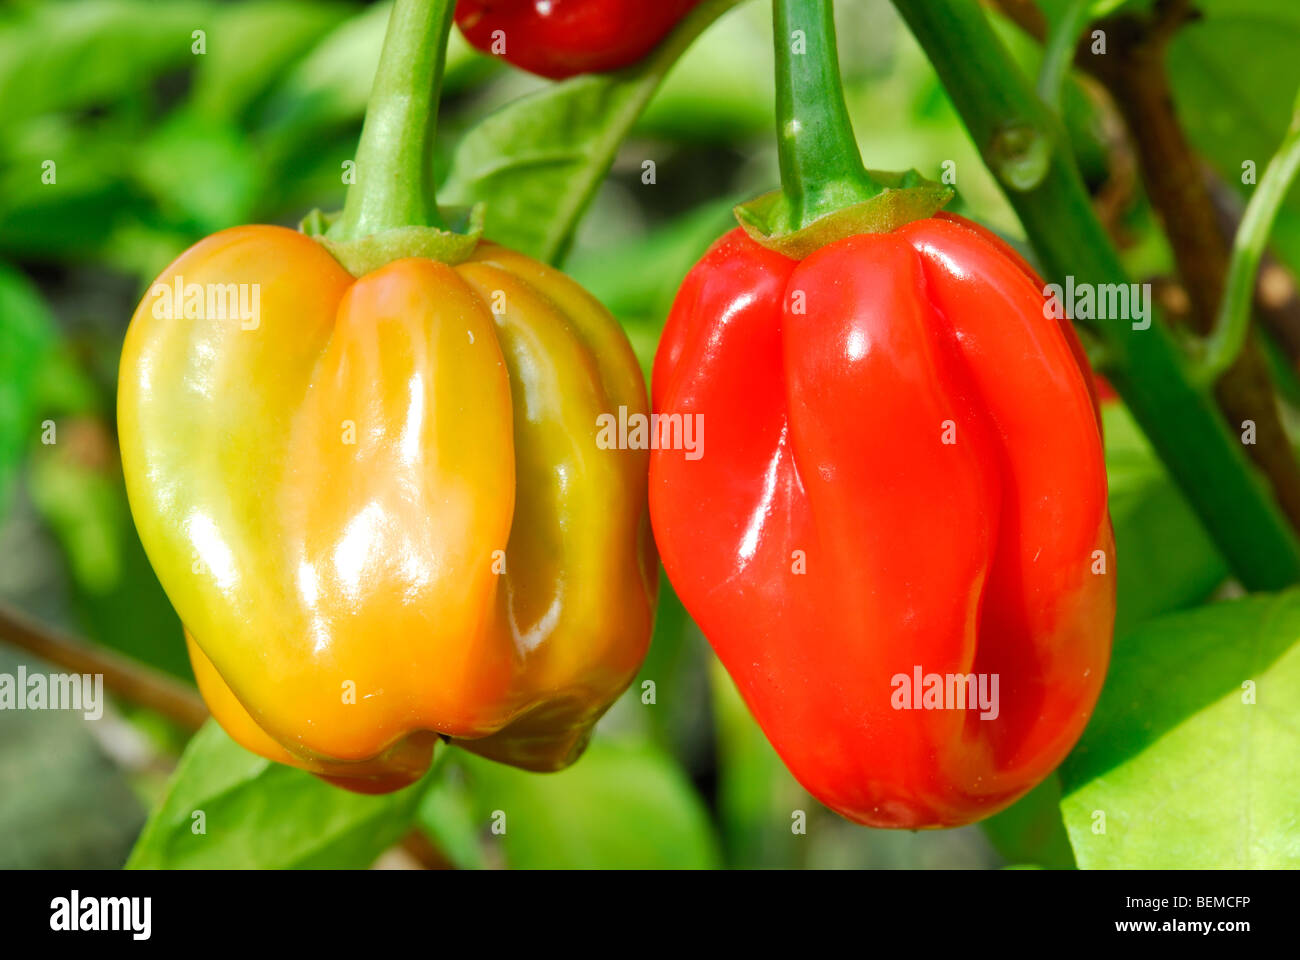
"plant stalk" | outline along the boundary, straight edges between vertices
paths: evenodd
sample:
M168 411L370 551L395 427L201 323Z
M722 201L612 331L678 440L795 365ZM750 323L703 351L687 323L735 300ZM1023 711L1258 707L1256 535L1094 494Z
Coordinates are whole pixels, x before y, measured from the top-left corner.
M448 37L455 5L453 0L395 0L365 117L356 159L356 181L349 188L342 214L326 234L331 240L350 240L405 226L429 226L448 229L437 207L432 164L440 90L445 66Z
M878 195L884 189L864 169L844 99L839 69L832 5L828 0L773 0L777 135L782 188L788 204L790 229L803 228L827 214Z

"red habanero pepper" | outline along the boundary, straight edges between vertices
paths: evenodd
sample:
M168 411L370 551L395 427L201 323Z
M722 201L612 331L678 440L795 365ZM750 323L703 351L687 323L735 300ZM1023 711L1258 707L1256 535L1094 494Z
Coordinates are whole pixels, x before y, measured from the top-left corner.
M459 0L455 15L456 23L470 43L483 52L499 56L515 66L546 78L561 79L580 74L615 70L639 61L652 50L699 0L480 0Z
M782 758L805 787L842 816L877 827L956 826L985 817L1023 795L1059 764L1086 725L1105 676L1114 611L1113 544L1099 426L1088 368L1068 323L1047 317L1042 282L998 240L966 220L943 215L911 222L891 232L848 236L796 260L759 245L738 229L723 237L687 276L670 315L653 370L653 410L708 420L709 447L693 461L675 449L652 451L650 496L653 525L667 573ZM956 692L988 696L979 709L951 709Z

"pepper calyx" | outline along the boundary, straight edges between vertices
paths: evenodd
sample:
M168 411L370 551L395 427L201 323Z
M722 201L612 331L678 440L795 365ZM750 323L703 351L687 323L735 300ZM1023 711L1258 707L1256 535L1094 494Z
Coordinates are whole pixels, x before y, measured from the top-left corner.
M804 225L791 224L786 194L779 189L734 207L735 218L749 237L761 245L796 260L802 260L821 247L853 235L891 232L910 222L931 217L946 205L955 194L950 187L927 179L913 169L902 173L872 170L867 173L885 189L868 199L851 202Z
M441 208L442 215L451 226L450 230L429 226L403 226L352 239L340 240L329 237L326 232L341 214L313 210L299 223L299 230L319 243L353 276L359 277L396 260L412 257L431 259L450 265L461 263L472 255L482 237L486 205L481 202L469 207Z

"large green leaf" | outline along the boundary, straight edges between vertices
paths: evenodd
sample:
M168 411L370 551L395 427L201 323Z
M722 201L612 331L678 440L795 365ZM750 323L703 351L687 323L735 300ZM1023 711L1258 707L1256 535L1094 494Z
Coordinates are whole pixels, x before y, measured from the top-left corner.
M704 805L678 766L669 756L647 743L596 738L578 763L560 773L534 774L460 752L454 761L461 767L488 852L515 869L678 869L711 868L718 864L718 849ZM492 833L493 823L504 825L504 833Z
M1152 620L1118 639L1107 682L1093 718L1081 742L1062 767L1064 819L1081 868L1223 868L1300 866L1300 764L1300 697L1300 593L1293 591L1275 596L1258 596Z
M1103 414L1110 495L1109 504L1116 537L1116 563L1118 603L1116 634L1120 636L1133 626L1154 615L1180 609L1204 600L1228 575L1227 568L1195 516L1134 421L1122 404L1106 403Z
M211 720L191 741L160 805L152 813L126 865L130 868L365 868L409 830L426 782L381 797L362 795L331 786L303 771L257 757L236 744ZM195 832L201 822L205 832Z
M440 199L449 204L487 202L486 236L542 260L555 262L563 257L578 221L613 162L618 148L671 66L699 32L738 0L703 0L652 54L635 66L617 73L577 76L511 102L470 130L457 145Z

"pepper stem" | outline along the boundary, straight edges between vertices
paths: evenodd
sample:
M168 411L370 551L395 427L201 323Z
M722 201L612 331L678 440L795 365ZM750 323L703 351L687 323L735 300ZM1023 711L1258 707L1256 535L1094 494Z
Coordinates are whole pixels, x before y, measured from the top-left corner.
M800 229L831 212L876 197L884 188L864 169L849 118L840 78L831 0L773 0L777 130L782 189L786 199L790 229Z
M343 212L325 235L334 241L351 240L402 227L427 226L447 229L437 206L432 167L438 105L455 0L396 0L391 13L357 151L354 183L349 187Z

